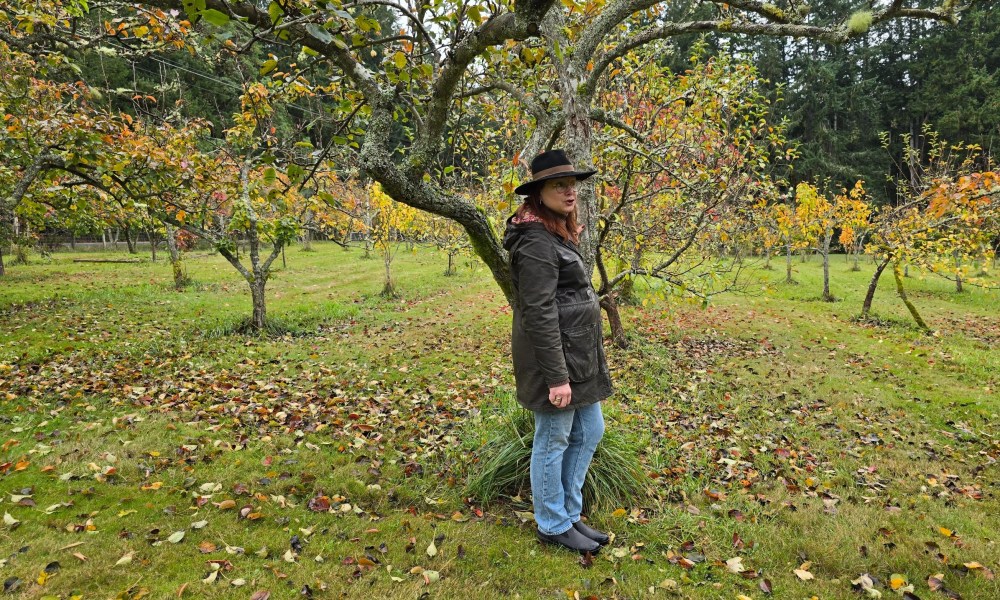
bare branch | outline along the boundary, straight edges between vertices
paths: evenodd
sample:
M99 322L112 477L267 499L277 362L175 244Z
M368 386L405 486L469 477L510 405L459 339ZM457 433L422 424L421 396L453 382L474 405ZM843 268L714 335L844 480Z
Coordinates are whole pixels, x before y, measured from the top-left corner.
M396 2L389 0L359 0L355 5L360 6L383 5L394 9L405 15L419 32L427 44L433 56L437 56L438 50L433 39L424 27L423 23L406 7Z

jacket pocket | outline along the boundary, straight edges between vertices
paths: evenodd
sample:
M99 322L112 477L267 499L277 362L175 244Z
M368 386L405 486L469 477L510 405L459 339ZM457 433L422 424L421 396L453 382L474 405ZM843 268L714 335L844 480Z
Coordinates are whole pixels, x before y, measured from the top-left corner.
M596 325L592 324L562 330L561 337L567 370L571 382L579 382L588 380L597 375L599 368L599 347L600 343L599 332Z

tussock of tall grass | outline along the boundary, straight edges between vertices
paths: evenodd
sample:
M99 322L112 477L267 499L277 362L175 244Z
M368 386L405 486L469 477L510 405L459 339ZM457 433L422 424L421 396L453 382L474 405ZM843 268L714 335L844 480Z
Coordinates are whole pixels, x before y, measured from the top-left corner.
M534 414L520 407L510 398L501 403L493 417L484 421L487 441L475 453L478 459L472 467L466 493L486 504L495 501L504 495L514 496L530 489L530 462L534 430ZM613 426L607 427L586 477L583 490L585 511L604 510L633 505L635 498L646 494L646 479L640 468L636 443L626 435L624 428L617 428Z

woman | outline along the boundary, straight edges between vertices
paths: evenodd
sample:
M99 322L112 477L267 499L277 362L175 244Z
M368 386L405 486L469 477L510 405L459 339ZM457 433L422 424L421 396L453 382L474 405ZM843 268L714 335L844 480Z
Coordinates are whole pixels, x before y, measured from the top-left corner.
M538 155L531 163L532 179L514 190L527 198L508 222L503 245L509 252L515 297L513 317L512 350L518 402L535 414L535 433L529 469L538 539L583 553L595 553L610 540L609 536L581 522L583 483L592 458L605 429L600 404L613 390L603 349L600 304L577 246L582 228L577 222L577 182L592 176L597 171L576 171L562 150L551 150Z

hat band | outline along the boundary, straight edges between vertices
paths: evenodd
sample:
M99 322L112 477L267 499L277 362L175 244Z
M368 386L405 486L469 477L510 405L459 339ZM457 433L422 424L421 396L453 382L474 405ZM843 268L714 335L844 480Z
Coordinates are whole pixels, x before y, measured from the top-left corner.
M565 172L574 172L575 170L572 165L561 165L553 167L532 174L533 180L535 180L555 174Z

